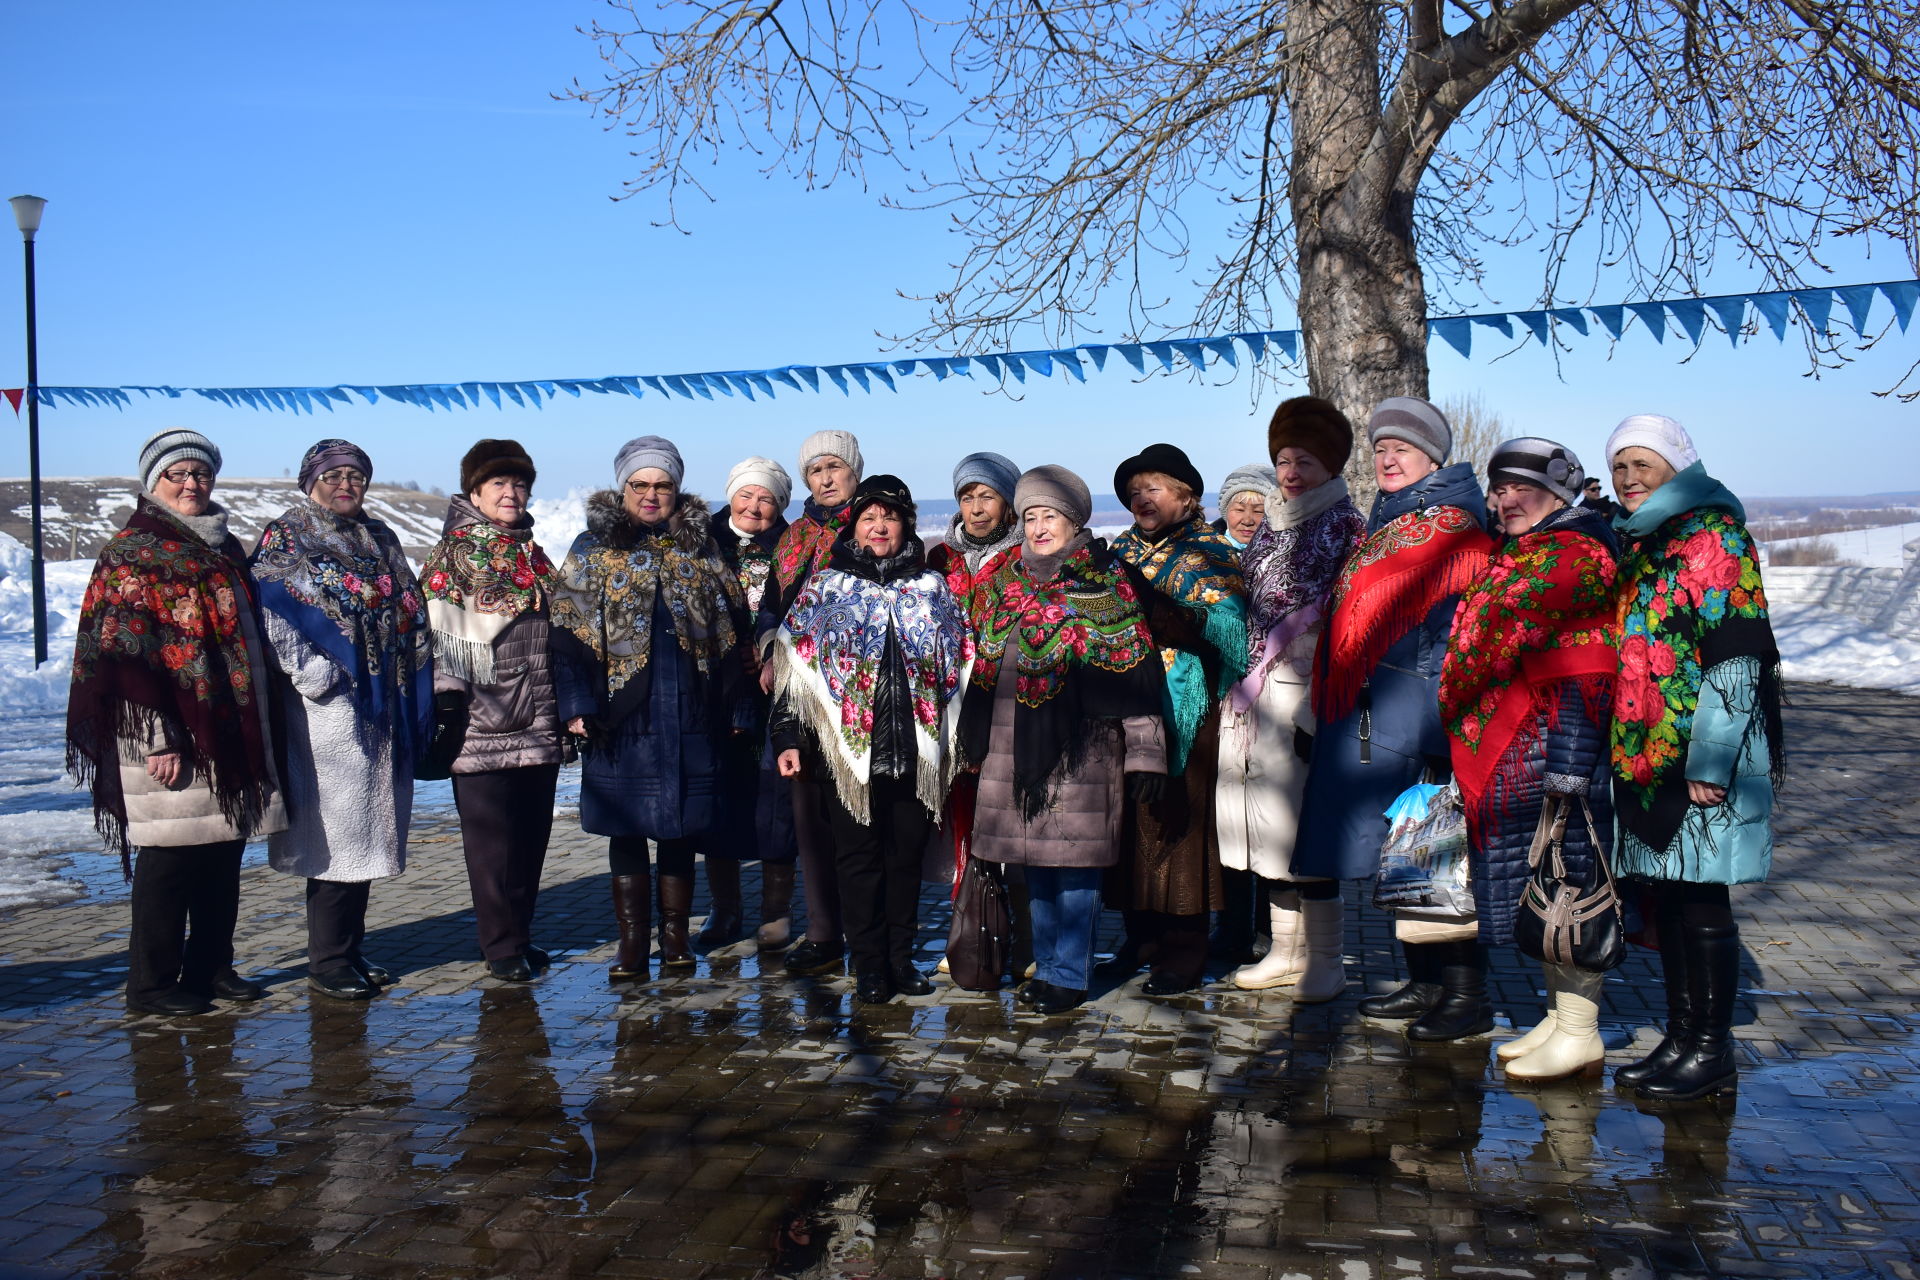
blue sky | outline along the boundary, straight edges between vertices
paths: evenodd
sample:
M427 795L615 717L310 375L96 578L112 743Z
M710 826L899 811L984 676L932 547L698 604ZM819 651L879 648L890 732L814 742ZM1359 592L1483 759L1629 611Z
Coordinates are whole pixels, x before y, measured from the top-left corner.
M553 92L600 69L594 46L573 29L601 12L591 3L386 3L5 5L0 20L10 71L1 87L0 186L50 199L39 242L41 379L48 384L301 385L597 376L872 359L888 353L878 333L917 328L922 308L896 295L939 287L959 250L940 216L888 212L856 184L813 192L740 156L714 172L719 203L692 209L690 235L657 226L658 202L610 200L634 167L622 137ZM42 411L43 469L49 476L126 473L144 436L175 422L203 429L224 447L229 475L278 475L313 439L337 433L366 445L383 477L451 487L463 449L484 434L519 437L542 465L542 490L603 482L620 441L647 431L675 438L689 459L690 487L717 491L731 462L759 451L789 464L803 434L826 425L857 431L873 470L895 470L924 493L944 490L953 460L972 448L997 448L1024 465L1064 461L1101 490L1116 461L1154 439L1182 442L1211 481L1263 452L1265 416L1279 397L1305 389L1298 375L1254 394L1246 379L1134 378L1116 365L1087 383L1030 381L1017 401L956 380L906 379L899 394L784 394L770 403L589 397L545 409L438 413L385 405L303 417L232 410L198 400ZM1689 363L1687 343L1631 329L1618 347L1590 338L1559 359L1537 346L1496 361L1501 344L1482 330L1472 362L1434 345L1434 397L1476 392L1514 431L1560 438L1594 462L1609 426L1629 412L1668 412L1692 428L1712 469L1744 494L1841 494L1920 488L1919 408L1880 397L1920 355L1919 325L1848 368L1811 380L1799 344L1765 338L1733 350L1715 333ZM0 386L24 382L17 248L0 252ZM1837 259L1831 284L1909 276L1908 263L1885 252L1872 260ZM0 425L0 474L25 474L24 420Z

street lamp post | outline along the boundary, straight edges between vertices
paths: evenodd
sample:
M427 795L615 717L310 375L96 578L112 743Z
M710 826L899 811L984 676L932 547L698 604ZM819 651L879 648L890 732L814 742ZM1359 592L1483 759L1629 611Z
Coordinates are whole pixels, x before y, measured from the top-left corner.
M26 314L26 382L31 508L32 512L31 589L34 629L34 660L36 668L47 661L48 647L43 546L42 504L38 441L38 398L35 269L35 235L40 225L45 199L30 194L10 198L15 220L23 237Z

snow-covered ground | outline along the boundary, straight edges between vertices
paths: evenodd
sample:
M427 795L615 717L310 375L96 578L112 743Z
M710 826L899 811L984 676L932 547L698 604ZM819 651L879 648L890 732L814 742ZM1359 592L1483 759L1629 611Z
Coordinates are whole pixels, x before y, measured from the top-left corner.
M1764 553L1773 554L1783 549L1820 542L1832 546L1841 561L1866 567L1902 568L1906 565L1905 546L1920 539L1920 521L1867 529L1856 529L1810 537L1771 540L1763 545Z
M103 856L86 794L74 790L63 769L64 715L78 605L92 564L88 561L49 562L46 573L50 624L50 661L36 671L32 666L30 590L26 549L13 537L0 535L0 701L6 732L0 735L0 909L124 893L117 859ZM1920 643L1869 631L1849 617L1815 607L1783 604L1775 610L1774 625L1788 679L1832 682L1920 695ZM557 562L584 525L585 488L531 504L540 540ZM415 808L423 816L446 815L453 810L449 783L420 783ZM577 803L578 772L563 771L560 808L569 813ZM1872 547L1900 546L1899 533L1877 530ZM1908 540L1920 536L1920 525L1901 526ZM260 845L248 850L250 863L263 857Z

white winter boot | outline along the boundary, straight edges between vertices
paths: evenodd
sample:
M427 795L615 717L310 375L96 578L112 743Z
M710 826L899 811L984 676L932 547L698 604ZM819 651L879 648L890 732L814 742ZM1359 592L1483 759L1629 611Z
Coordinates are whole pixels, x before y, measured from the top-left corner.
M1536 1049L1508 1062L1504 1068L1510 1080L1540 1082L1559 1080L1578 1075L1596 1078L1602 1073L1605 1048L1598 1031L1598 998L1605 975L1569 966L1547 966L1554 1005L1554 1030L1547 1039Z
M1272 937L1270 949L1264 957L1254 963L1237 968L1228 976L1233 985L1243 990L1262 990L1298 983L1307 963L1305 933L1301 899L1297 891L1275 887L1268 890L1268 898Z
M1332 1000L1345 989L1347 982L1344 971L1344 903L1340 896L1327 899L1307 899L1302 904L1305 921L1306 968L1295 985L1294 998L1298 1003L1319 1003Z
M1546 1014L1536 1026L1517 1038L1500 1044L1495 1051L1497 1058L1503 1062L1518 1058L1542 1046L1552 1034L1557 1021L1554 1009L1558 966L1542 963L1548 995L1548 1006Z

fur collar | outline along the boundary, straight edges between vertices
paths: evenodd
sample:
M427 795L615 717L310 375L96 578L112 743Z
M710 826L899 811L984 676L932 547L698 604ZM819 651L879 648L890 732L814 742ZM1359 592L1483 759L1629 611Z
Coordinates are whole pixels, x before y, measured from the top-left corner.
M586 502L586 529L605 545L628 551L638 544L643 528L633 520L624 509L619 491L610 489L596 492ZM708 540L712 514L706 501L697 495L683 492L666 526L678 549L690 554L697 553Z

